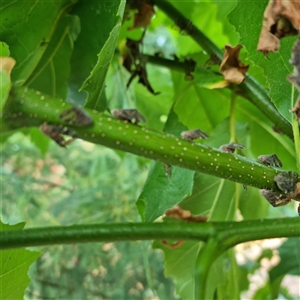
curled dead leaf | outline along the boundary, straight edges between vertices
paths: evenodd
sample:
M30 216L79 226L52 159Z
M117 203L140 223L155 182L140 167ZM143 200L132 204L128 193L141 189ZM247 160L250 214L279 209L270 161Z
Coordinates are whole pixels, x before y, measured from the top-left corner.
M279 39L287 36L296 35L300 29L300 1L284 0L270 0L265 10L264 15L262 28L258 43L257 50L263 52L266 57L269 52L275 52L279 50L280 44Z
M141 43L141 39L140 41L136 41L129 39L128 38L126 43L127 49L129 51L127 51L124 58L123 65L131 74L127 84L127 88L128 88L133 80L137 77L140 78L138 82L145 86L148 90L148 91L154 95L160 94L158 93L160 92L155 92L150 83L148 79L148 76L146 68L147 59L140 53L140 51L139 47Z
M189 210L185 210L178 206L176 206L171 209L166 211L165 214L167 216L173 218L179 219L190 222L206 222L207 218L206 216L194 216Z
M128 30L132 30L138 28L143 28L147 27L150 23L152 18L155 13L153 6L150 5L144 2L139 6L138 11L134 16L134 21L132 26L128 28Z
M180 207L178 205L167 211L166 210L165 215L171 218L181 219L182 220L189 222L206 222L207 220L207 216L193 216L191 212L189 210L185 210ZM178 241L172 244L171 244L164 240L162 240L161 243L165 246L171 249L174 249L179 247L186 241L180 240Z
M162 240L161 243L165 246L171 249L179 248L185 241L181 240L178 241L172 244L168 243L166 240Z
M220 71L224 76L226 81L230 83L234 83L239 84L244 81L245 77L244 75L248 70L249 66L244 64L240 61L238 57L240 51L242 47L241 45L237 45L236 47L233 47L229 45L226 45L224 54L223 59L220 66Z
M14 67L16 62L13 58L9 57L7 57L3 56L5 57L0 57L0 71L4 70L4 72L5 70L10 78L10 76L11 72L13 68Z

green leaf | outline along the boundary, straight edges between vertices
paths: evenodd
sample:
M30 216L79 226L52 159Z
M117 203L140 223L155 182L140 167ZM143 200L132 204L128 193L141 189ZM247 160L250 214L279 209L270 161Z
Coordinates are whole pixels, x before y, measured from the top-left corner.
M194 299L194 280L193 275L195 264L200 248L203 244L198 242L188 241L184 242L180 247L172 249L166 247L162 245L158 240L153 243L153 248L158 248L163 250L165 257L165 277L172 277L176 286L176 292L184 299Z
M267 0L259 1L255 1L251 3L251 9L249 9L249 4L241 0L238 0L236 8L230 13L229 18L230 22L234 25L241 38L240 43L245 47L248 52L248 58L253 64L263 68L266 77L270 88L269 95L278 110L287 120L291 122L292 115L289 111L291 108L291 85L285 78L291 73L292 67L289 62L293 45L296 38L294 37L284 38L280 40L280 48L278 53L270 53L268 61L261 52L256 51L258 41L262 25L264 11L268 2Z
M30 265L42 254L39 252L35 252L24 249L12 249L8 250L2 250L0 257L0 278L1 284L0 295L0 299L23 299L25 290L29 284L30 280L28 276L28 272ZM3 224L0 219L0 231L17 230L23 229L26 223L19 223L11 226L7 224Z
M8 44L11 55L16 61L16 66L12 74L12 81L23 83L27 80L37 65L43 54L46 48L43 44L49 41L57 25L57 23L65 12L77 1L73 0L43 1L11 1L2 1L0 9L1 13L1 26L0 28L2 41Z
M0 57L5 56L10 56L9 46L5 43L4 42L0 42Z
M189 210L196 215L211 215L210 220L215 221L232 220L234 216L236 207L236 201L247 201L247 196L245 192L241 194L242 186L238 184L215 177L205 175L201 173L196 173L193 192L191 196L185 198L181 205L182 208ZM210 146L217 147L230 142L230 137L229 120L226 119L218 125L205 143ZM235 127L236 134L241 143L244 141L244 137L248 127L244 124L236 123Z
M231 45L235 45L238 44L239 39L239 35L238 34L235 30L234 26L228 22L228 14L233 10L236 5L236 0L223 1L215 0L211 0L217 7L217 14L216 19L222 23L223 30L223 34L227 36Z
M217 86L223 86L221 85L226 83L226 82L223 75L216 73L201 67L197 67L199 68L196 68L195 72L193 73L198 87L204 87L210 89L212 89L216 87Z
M168 69L150 65L148 63L147 68L147 72L151 85L155 91L160 92L158 95L154 95L149 92L146 87L140 84L137 84L134 86L136 107L144 114L147 120L147 126L154 129L159 130L163 130L164 124L164 116L166 120L173 104L174 94L173 84L171 77L171 73Z
M30 136L31 140L36 147L41 151L42 155L45 155L48 149L50 141L49 137L41 133L41 131L37 128L31 128L30 131Z
M80 21L77 16L65 15L59 23L49 43L45 43L41 46L47 49L45 52L39 63L27 81L26 84L30 87L54 97L57 97L65 99L67 95L68 86L67 81L70 74L70 60L73 48L73 44L80 30Z
M142 219L147 222L151 222L163 214L167 210L179 203L182 199L191 193L193 184L194 171L189 170L176 167L172 167L172 175L170 181L164 171L163 165L158 162L154 162L152 166L145 184L137 202L137 206ZM181 132L186 129L178 120L173 110L172 109L165 127L165 131L179 136Z
M116 0L112 1L91 1L93 2L80 1L74 8L71 13L79 16L81 23L81 32L76 42L71 61L71 75L69 80L69 84L71 89L71 97L77 102L83 104L85 99L86 107L103 111L107 108L103 96L100 95L103 93L106 74L114 52L119 33L125 5L125 1L121 0ZM78 92L79 90L89 92L88 99L86 99L86 93L82 92Z
M181 122L190 129L200 128L200 129L209 134L218 124L228 116L229 110L228 91L210 90L198 86L198 81L186 82L182 73L172 72L172 75L174 87L174 93L175 97L174 110ZM223 96L227 94L227 98Z
M252 298L252 300L270 299L271 299L270 296L270 290L268 284L265 285L257 290Z
M282 160L283 166L285 169L294 170L296 171L295 155L295 151L293 141L286 136L278 133L273 129L273 124L268 120L264 116L259 110L248 102L241 98L238 98L236 108L236 119L239 121L243 121L247 120L249 125L248 142L247 149L251 150L247 154L248 157L255 159L262 154L269 154L276 153L278 157ZM264 143L259 142L264 140Z
M211 290L211 295L207 296L213 299L216 286L217 286L217 293L218 299L240 299L240 291L238 283L239 271L237 263L235 257L235 253L234 249L231 249L226 252L216 261L211 269L208 279L207 286L208 284L208 290ZM220 277L220 284L216 284L216 277ZM222 272L219 271L222 270Z
M221 34L223 30L222 22L217 21L217 6L213 3L209 3L201 1L200 3L197 1L187 1L183 2L179 1L172 1L172 5L175 7L186 17L193 22L194 25L204 32L215 44L221 48L223 48L225 44L229 43L229 39L225 36ZM177 40L177 55L184 56L199 52L200 46L187 35L179 30L176 25L172 27L177 30L173 33ZM211 26L212 22L215 25Z
M272 294L272 298L274 299L278 297L281 282L286 274L295 275L300 276L300 263L299 252L300 238L290 238L282 244L278 249L280 260L279 264L273 268L269 272L270 283L270 287Z

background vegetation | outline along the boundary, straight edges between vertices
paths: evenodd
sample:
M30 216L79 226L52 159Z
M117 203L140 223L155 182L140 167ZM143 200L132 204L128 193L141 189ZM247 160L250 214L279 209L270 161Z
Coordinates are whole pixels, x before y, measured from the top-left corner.
M113 108L137 108L147 119L146 127L180 136L182 130L199 128L210 135L204 144L216 148L233 140L247 147L238 153L255 163L258 155L276 153L282 161L285 170L298 171L292 129L292 115L288 112L295 102L296 94L285 77L293 71L289 61L296 36L282 39L280 53L271 53L268 60L255 50L267 1L255 1L250 5L241 1L171 2L172 11L165 1L157 1L153 17L144 35L140 50L148 61L146 65L148 85L141 85L136 78L127 88L131 74L121 65L128 54L126 39L140 40L145 30L133 26L135 1L115 1L83 1L29 2L3 1L1 5L3 16L1 31L1 56L12 56L17 62L10 79L20 91L28 87L49 96L59 104L59 98L85 107L91 115L98 118L96 113L105 111L106 116ZM161 162L151 162L140 149L133 150L138 156L77 140L65 149L58 146L36 128L40 123L27 115L12 92L3 112L1 156L2 221L11 224L26 220L26 228L50 226L130 222L153 222L176 204L195 215L207 216L209 222L234 221L296 217L295 202L279 208L273 208L260 194L258 189L248 186L246 191L242 184L187 169L182 165L172 167L172 180L167 179ZM151 247L163 249L150 250L150 242L95 243L52 246L40 249L43 253L30 270L31 283L24 296L29 299L45 298L92 299L194 299L198 283L194 271L200 270L204 242L187 241L178 248L170 249L157 240ZM298 294L280 284L286 274L300 276L299 238L293 237L267 249L260 248L255 257L241 254L242 248L227 250L213 263L207 278L205 299L274 298L298 299ZM250 65L246 81L239 86L231 85L227 88L214 88L224 81L210 55L220 56L226 44L239 44L244 46L240 56L243 62ZM28 267L20 273L19 267L7 265L9 255L19 255L14 252L27 250L3 250L1 266L4 282L11 282L2 292L2 299L24 295ZM192 32L175 13L180 12L209 38L200 39L197 31ZM33 115L39 103L32 93L26 102ZM9 270L15 270L24 288L16 291L18 280L9 278ZM250 275L265 272L260 286L253 286L254 278ZM46 111L53 123L60 123L53 107ZM81 128L77 130L83 139L88 139L89 129ZM192 72L186 69L189 64L188 60L194 60L197 68ZM164 223L177 224L181 221L164 217ZM273 130L274 125L282 125L283 135ZM254 174L262 187L265 183L263 178ZM106 139L96 138L95 143L106 143ZM98 123L90 131L97 134ZM160 160L168 163L161 153ZM150 92L149 83L155 92ZM299 230L298 222L293 227ZM15 118L20 111L23 115Z

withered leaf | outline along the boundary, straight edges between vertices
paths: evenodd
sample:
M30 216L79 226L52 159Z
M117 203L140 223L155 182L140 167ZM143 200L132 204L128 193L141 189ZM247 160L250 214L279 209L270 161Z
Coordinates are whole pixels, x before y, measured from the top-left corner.
M300 1L284 0L270 0L265 10L264 15L262 28L258 43L257 50L263 52L266 57L269 52L277 52L280 46L279 39L287 36L296 35L300 28Z
M138 9L138 11L134 16L134 21L132 26L128 28L128 30L132 30L138 28L143 28L147 27L150 23L152 18L155 13L153 6L150 5L144 2L143 2Z
M141 41L136 41L129 39L127 39L126 45L129 51L126 54L123 61L123 65L131 74L127 84L128 89L130 85L134 78L139 77L139 81L138 82L142 84L147 88L149 92L155 95L159 94L159 92L155 92L150 83L148 79L148 77L146 67L147 60L145 58L140 52L139 47Z
M194 216L189 210L185 210L181 208L181 207L177 205L171 209L166 211L165 214L167 216L173 218L179 219L190 222L206 222L207 218L207 216Z
M244 64L240 61L238 57L240 51L242 47L241 45L237 45L236 47L233 47L229 45L226 45L224 54L223 59L220 66L220 71L224 76L226 81L230 83L234 83L239 84L244 81L245 77L244 75L248 70L249 66Z
M162 240L161 243L165 246L171 249L179 248L185 241L181 240L178 241L172 244L168 243L166 240Z

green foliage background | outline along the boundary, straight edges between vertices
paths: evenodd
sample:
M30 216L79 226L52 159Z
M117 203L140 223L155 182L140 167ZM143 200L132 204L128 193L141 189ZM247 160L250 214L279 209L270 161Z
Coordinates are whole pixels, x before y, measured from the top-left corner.
M210 89L216 81L216 76L207 77L204 83L201 68L210 57L196 42L176 25L163 11L158 9L147 30L142 47L143 53L153 55L157 52L170 60L175 53L183 63L185 56L196 61L195 81L186 81L184 73L147 63L148 80L159 95L153 95L135 80L130 87L126 87L130 75L121 65L126 38L139 39L143 30L126 30L132 23L132 13L125 9L125 1L94 1L88 6L85 1L65 1L52 2L4 1L0 9L4 16L1 26L1 53L9 53L17 62L12 74L12 82L24 85L54 97L62 98L98 111L109 111L115 108L136 108L147 117L147 127L179 135L182 130L199 128L210 135L205 145L216 147L234 140L246 146L241 154L252 159L262 154L276 153L282 161L285 169L296 171L294 143L287 136L276 133L270 120L252 104L228 89ZM35 128L22 130L25 136L20 133L2 137L2 215L4 222L15 223L25 219L28 227L109 222L155 221L176 204L196 215L207 215L209 221L228 221L295 216L294 204L275 209L254 188L248 187L247 191L239 184L174 166L171 181L166 177L161 163L147 160L80 141L71 144L67 150L59 148ZM50 296L64 298L148 299L156 295L161 299L193 299L194 283L193 271L203 243L187 242L177 249L168 249L156 241L152 247L162 249L165 256L165 275L173 278L176 288L176 297L172 282L164 277L161 251L151 250L148 242L132 243L59 246L42 249L44 253L30 270L32 281L26 295L29 299ZM255 51L266 1L254 1L250 6L242 1L205 1L170 2L222 50L225 44L241 43L244 47L241 58L250 65L249 72L263 87L269 88L269 94L280 114L290 121L291 85L285 81L292 68L287 64L295 37L283 39L279 54L270 54L271 62ZM246 268L248 274L255 270L237 264L233 248L226 252L214 263L208 278L207 299L236 299L250 286L247 277L242 275ZM295 259L295 254L284 250L294 243L299 246L299 240L288 240L282 247L280 253L282 259L295 262L285 269L279 265L270 271L270 281L260 291L275 296L283 292L280 283L285 274L299 275L299 260ZM236 278L242 279L235 285ZM254 298L261 295L259 290Z

